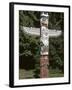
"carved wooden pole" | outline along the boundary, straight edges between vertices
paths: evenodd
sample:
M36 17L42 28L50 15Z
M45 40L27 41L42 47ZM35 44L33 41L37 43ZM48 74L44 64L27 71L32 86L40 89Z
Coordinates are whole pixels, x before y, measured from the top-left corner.
M48 38L49 39L47 28L48 30L48 13L42 13L41 16L40 23L41 27L40 32L41 30L41 36L40 41L41 39L41 50L40 55L41 53L40 60L40 77L43 78L47 78L48 76L48 72L49 72L48 68L49 62L48 52L49 42Z

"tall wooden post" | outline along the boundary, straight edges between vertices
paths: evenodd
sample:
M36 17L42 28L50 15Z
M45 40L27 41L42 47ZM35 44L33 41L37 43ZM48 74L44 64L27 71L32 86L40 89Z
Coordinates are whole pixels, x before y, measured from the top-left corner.
M48 42L48 36L49 38L48 34L48 30L47 32L48 26L48 13L44 13L44 11L41 15L41 21L40 19L41 29L41 40L40 38L42 45L41 46L41 50L40 63L40 78L47 78L48 76L49 71L48 68L49 62L48 51L48 47L49 43Z
M40 60L40 76L41 78L45 78L49 76L49 69L48 71L49 60L48 55L41 55Z

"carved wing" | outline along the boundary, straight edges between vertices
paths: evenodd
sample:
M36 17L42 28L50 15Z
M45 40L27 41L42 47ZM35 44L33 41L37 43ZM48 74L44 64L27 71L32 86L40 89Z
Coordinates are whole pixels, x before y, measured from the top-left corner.
M49 30L49 36L52 37L57 37L61 35L62 33L62 31L60 30Z
M40 36L40 28L28 27L24 27L23 25L22 30L26 33L32 35Z
M32 35L40 36L40 28L28 27L26 27L22 26L21 29L26 33ZM49 29L51 30L48 29L48 33L49 37L56 37L61 35L62 31L60 30L53 30Z

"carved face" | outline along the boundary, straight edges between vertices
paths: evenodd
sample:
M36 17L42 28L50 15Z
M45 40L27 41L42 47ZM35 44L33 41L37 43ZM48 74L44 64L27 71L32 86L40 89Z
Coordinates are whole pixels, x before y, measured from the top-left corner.
M48 27L48 18L46 17L42 17L40 21L42 27L43 26Z
M42 27L41 30L41 39L42 43L46 46L48 46L49 42L48 41L49 37L48 32L45 27Z

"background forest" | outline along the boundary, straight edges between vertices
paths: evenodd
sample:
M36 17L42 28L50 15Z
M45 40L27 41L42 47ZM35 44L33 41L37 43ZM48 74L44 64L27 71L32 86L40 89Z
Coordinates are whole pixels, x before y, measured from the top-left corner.
M39 57L40 59L40 37L26 34L27 33L23 33L22 29L21 31L21 26L32 27L40 28L40 13L42 12L30 11L24 11L20 10L19 13L19 77L20 79L29 78L39 78L40 66L39 59L40 61ZM57 37L53 38L49 38L49 62L50 64L48 68L49 68L49 77L62 77L64 74L64 13L50 12L49 13L49 23L48 28L51 29L62 30L62 35L56 38Z

